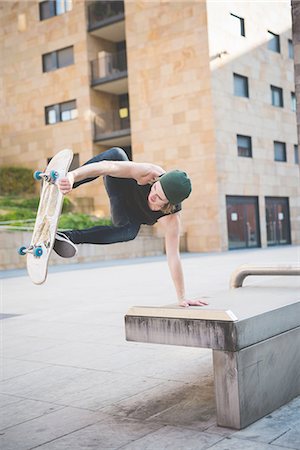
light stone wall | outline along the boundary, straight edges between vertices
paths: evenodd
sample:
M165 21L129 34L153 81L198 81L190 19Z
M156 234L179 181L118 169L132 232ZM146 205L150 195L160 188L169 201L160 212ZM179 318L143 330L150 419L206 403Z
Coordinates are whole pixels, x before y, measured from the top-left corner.
M49 262L50 265L56 265L73 264L106 260L134 258L149 256L158 256L164 254L164 243L163 239L153 235L153 231L151 227L143 226L140 231L139 234L135 240L131 242L118 243L109 245L78 245L78 254L73 258L69 259L59 257L54 251L51 254ZM2 229L0 232L0 270L18 269L26 267L26 256L20 256L17 252L18 248L24 245L29 245L33 233L22 231L10 231ZM184 236L182 236L182 249L184 252Z
M226 195L239 195L258 196L262 246L266 246L265 196L289 197L290 207L292 243L300 243L300 189L299 166L294 161L294 146L297 142L296 113L291 111L291 92L295 92L293 60L288 57L288 39L291 39L291 16L289 1L275 2L215 2L208 0L207 4L208 18L209 48L214 109L216 128L217 156L220 212L222 226L221 233L223 250L227 248ZM233 73L237 73L248 77L250 98L234 97L233 92ZM253 158L237 157L236 134L252 136ZM270 84L283 88L284 100L284 108L277 108L271 105ZM273 144L277 140L287 143L287 162L275 162ZM280 35L281 49L280 55L267 49L267 30ZM234 20L229 13L235 14L245 19L246 37L240 36L233 25ZM216 56L226 51L221 57Z
M162 165L166 170L177 167L187 171L193 181L193 194L183 205L183 232L187 232L187 250L192 251L216 251L228 248L225 195L251 195L259 197L259 204L262 245L266 245L264 196L289 196L293 244L300 241L300 215L299 166L294 164L293 146L297 141L295 113L290 111L290 92L294 91L293 64L287 53L287 39L291 37L291 23L288 2L239 2L135 0L125 0L126 35L133 160L147 161ZM36 170L45 167L46 159L65 147L71 147L80 157L80 164L107 148L92 143L92 116L101 111L115 108L114 97L90 88L90 63L100 49L113 50L115 45L87 34L86 1L74 0L72 11L43 21L39 21L38 0L15 2L0 2L0 43L2 51L0 70L0 93L3 103L0 113L0 165L21 164ZM93 203L94 211L100 216L108 215L109 209L106 195L101 182L94 182L74 191L70 197L87 210ZM44 106L77 99L78 118L72 121L45 126ZM65 47L74 44L75 64L49 73L42 73L42 54ZM233 97L233 71L249 77L250 99ZM252 136L253 159L237 158L236 133ZM230 11L245 18L247 38L237 36L228 20ZM266 30L281 34L282 53L278 55L266 49ZM276 109L270 105L270 84L283 87L285 108ZM287 142L288 162L284 163L273 162L273 140ZM26 23L24 31L18 30L18 18L21 14ZM220 58L214 56L225 50L229 53Z
M184 230L187 234L188 251L211 251L220 249L220 224L218 210L218 194L215 143L215 125L212 112L212 99L209 63L206 12L205 2L186 1L182 2L144 1L135 2L128 0L126 4L126 39L127 45L130 109L132 128L132 147L135 161L148 161L161 165L166 169L179 168L188 172L191 177L193 185L193 192L190 198L184 202L183 215Z
M72 10L64 14L40 22L38 1L0 2L0 18L1 74L0 95L3 103L0 130L0 165L23 165L34 170L46 168L47 159L63 148L71 148L73 152L80 154L80 163L92 157L92 132L90 114L90 100L89 91L90 79L87 46L85 1L76 0ZM49 125L45 125L45 107L74 99L77 100L78 118L70 121ZM46 73L42 72L42 54L74 45L74 65ZM73 196L87 197L91 192L83 187L80 191L76 191ZM25 19L25 27L22 31L18 29L18 21L21 14Z

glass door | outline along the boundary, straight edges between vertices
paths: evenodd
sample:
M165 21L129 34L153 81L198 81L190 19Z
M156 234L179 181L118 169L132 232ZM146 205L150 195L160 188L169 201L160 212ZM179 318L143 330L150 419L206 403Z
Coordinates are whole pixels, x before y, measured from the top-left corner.
M260 230L259 225L258 202L257 197L237 196L226 196L227 214L228 239L229 249L238 249L245 248L260 247Z
M289 202L288 198L267 197L265 198L266 206L266 216L267 238L267 242L268 246L281 245L286 245L291 243L290 224L289 206Z

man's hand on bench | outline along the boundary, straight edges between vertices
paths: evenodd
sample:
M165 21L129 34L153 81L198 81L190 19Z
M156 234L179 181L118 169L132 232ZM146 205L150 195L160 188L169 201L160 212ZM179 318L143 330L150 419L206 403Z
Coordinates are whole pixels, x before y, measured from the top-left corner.
M204 306L209 304L206 301L202 300L182 300L179 304L179 306L183 307L196 306Z

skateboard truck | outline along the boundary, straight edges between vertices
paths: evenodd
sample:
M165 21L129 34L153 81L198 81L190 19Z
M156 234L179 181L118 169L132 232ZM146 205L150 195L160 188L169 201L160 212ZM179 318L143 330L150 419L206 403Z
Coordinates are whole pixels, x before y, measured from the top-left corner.
M59 177L59 173L57 171L53 170L51 170L50 173L46 173L41 171L35 171L33 175L34 179L37 181L39 181L43 179L48 182L52 184L54 184L58 178Z
M24 246L23 246L18 249L18 254L22 256L24 256L28 253L30 253L34 256L38 258L42 256L43 252L43 250L41 246L29 246L28 248Z

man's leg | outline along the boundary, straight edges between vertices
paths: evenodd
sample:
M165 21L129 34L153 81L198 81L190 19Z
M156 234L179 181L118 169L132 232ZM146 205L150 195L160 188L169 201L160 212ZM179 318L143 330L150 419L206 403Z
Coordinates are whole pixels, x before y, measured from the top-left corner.
M92 244L109 244L133 240L137 235L141 224L133 223L128 216L126 209L126 205L124 192L131 187L132 180L115 178L105 175L104 180L105 187L109 197L112 221L114 226L98 226L83 230L70 230L65 232L55 243L54 250L63 257L69 247L68 242L64 242L64 236L68 239L75 244L89 243ZM85 164L88 164L105 160L128 161L128 158L124 150L115 147L94 157ZM98 177L86 179L74 184L75 187L93 180Z

